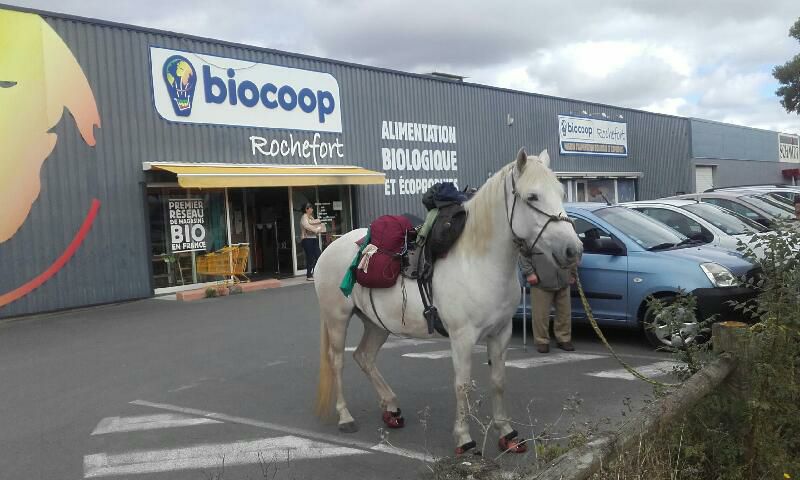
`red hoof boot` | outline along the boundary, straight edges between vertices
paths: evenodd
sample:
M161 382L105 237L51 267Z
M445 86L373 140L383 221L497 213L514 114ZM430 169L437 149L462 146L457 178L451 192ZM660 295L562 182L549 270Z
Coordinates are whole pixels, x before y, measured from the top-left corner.
M477 443L473 440L458 447L455 449L456 455L462 455L475 448ZM472 453L475 455L481 455L480 451L474 450Z
M518 438L518 433L516 430L512 430L510 433L500 438L499 443L499 447L501 451L505 452L507 451L511 453L523 453L527 450L527 446L523 438Z
M401 410L398 408L397 412L384 411L382 417L383 421L387 426L389 428L393 429L404 428L404 419L401 414Z

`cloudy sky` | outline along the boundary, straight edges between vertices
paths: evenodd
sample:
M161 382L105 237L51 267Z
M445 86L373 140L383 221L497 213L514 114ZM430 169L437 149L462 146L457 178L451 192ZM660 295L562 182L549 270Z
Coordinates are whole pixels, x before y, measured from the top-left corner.
M187 2L166 2L162 0L0 0L6 3L109 20L419 73L439 71L463 75L473 82L685 116L697 117L800 134L800 116L784 112L773 92L778 87L770 73L773 65L782 64L800 51L800 43L788 37L788 29L800 15L800 0L597 0L460 1L408 0L331 1L317 0L195 0Z

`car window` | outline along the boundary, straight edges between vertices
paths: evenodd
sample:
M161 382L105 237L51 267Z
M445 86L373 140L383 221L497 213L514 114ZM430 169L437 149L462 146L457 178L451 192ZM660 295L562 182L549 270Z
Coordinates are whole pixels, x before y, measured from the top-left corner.
M747 201L752 203L757 207L765 211L775 217L792 218L794 213L793 209L787 206L782 205L773 200L768 197L761 195L750 195L745 197Z
M680 233L645 215L628 208L615 206L598 209L593 213L619 230L645 249L664 248L677 245L687 238Z
M738 203L726 199L716 198L709 198L707 197L702 199L702 201L730 210L746 217L753 220L763 219L762 215L753 210Z
M663 208L653 207L641 207L637 209L646 215L676 230L689 238L701 240L707 243L713 239L713 235L709 230L693 219L679 212Z
M603 254L600 250L601 246L610 242L614 242L612 236L604 229L586 220L579 217L571 217L573 221L573 225L577 234L583 245L584 249L584 253Z
M759 224L748 219L707 203L695 203L680 207L702 218L729 235L751 234L764 231L767 229Z

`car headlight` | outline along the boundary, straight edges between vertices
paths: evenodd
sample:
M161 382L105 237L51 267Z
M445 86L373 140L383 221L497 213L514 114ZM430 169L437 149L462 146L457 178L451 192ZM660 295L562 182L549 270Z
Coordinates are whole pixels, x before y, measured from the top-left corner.
M700 264L700 267L714 286L717 287L732 287L738 285L738 281L731 271L725 267L716 263L710 262Z

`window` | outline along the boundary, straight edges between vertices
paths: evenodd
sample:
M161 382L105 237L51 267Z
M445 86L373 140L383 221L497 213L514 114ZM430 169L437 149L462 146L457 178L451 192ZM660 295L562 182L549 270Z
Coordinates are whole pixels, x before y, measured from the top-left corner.
M675 246L687 238L678 232L673 230L643 214L624 207L608 207L599 209L594 212L598 216L630 238L645 249L657 249Z
M713 234L699 223L685 215L668 209L651 207L637 209L646 215L662 223L679 232L689 238L703 241L707 243L713 240Z
M691 212L707 221L729 235L751 234L767 230L761 225L737 214L722 209L707 203L693 203L680 208Z
M584 249L584 253L607 254L603 249L611 244L617 243L608 232L586 220L576 217L571 217L574 222L574 227L579 238L583 244Z
M738 203L726 199L716 198L703 198L702 201L721 207L739 214L756 221L762 217L759 213Z
M214 280L199 273L196 268L198 256L215 251L227 245L228 237L224 190L191 190L176 188L150 188L147 193L148 209L150 224L151 246L151 259L153 267L154 288L173 287ZM190 246L184 250L174 251L173 246L173 235L170 223L169 200L196 200L201 202L202 236L206 248L197 248Z

